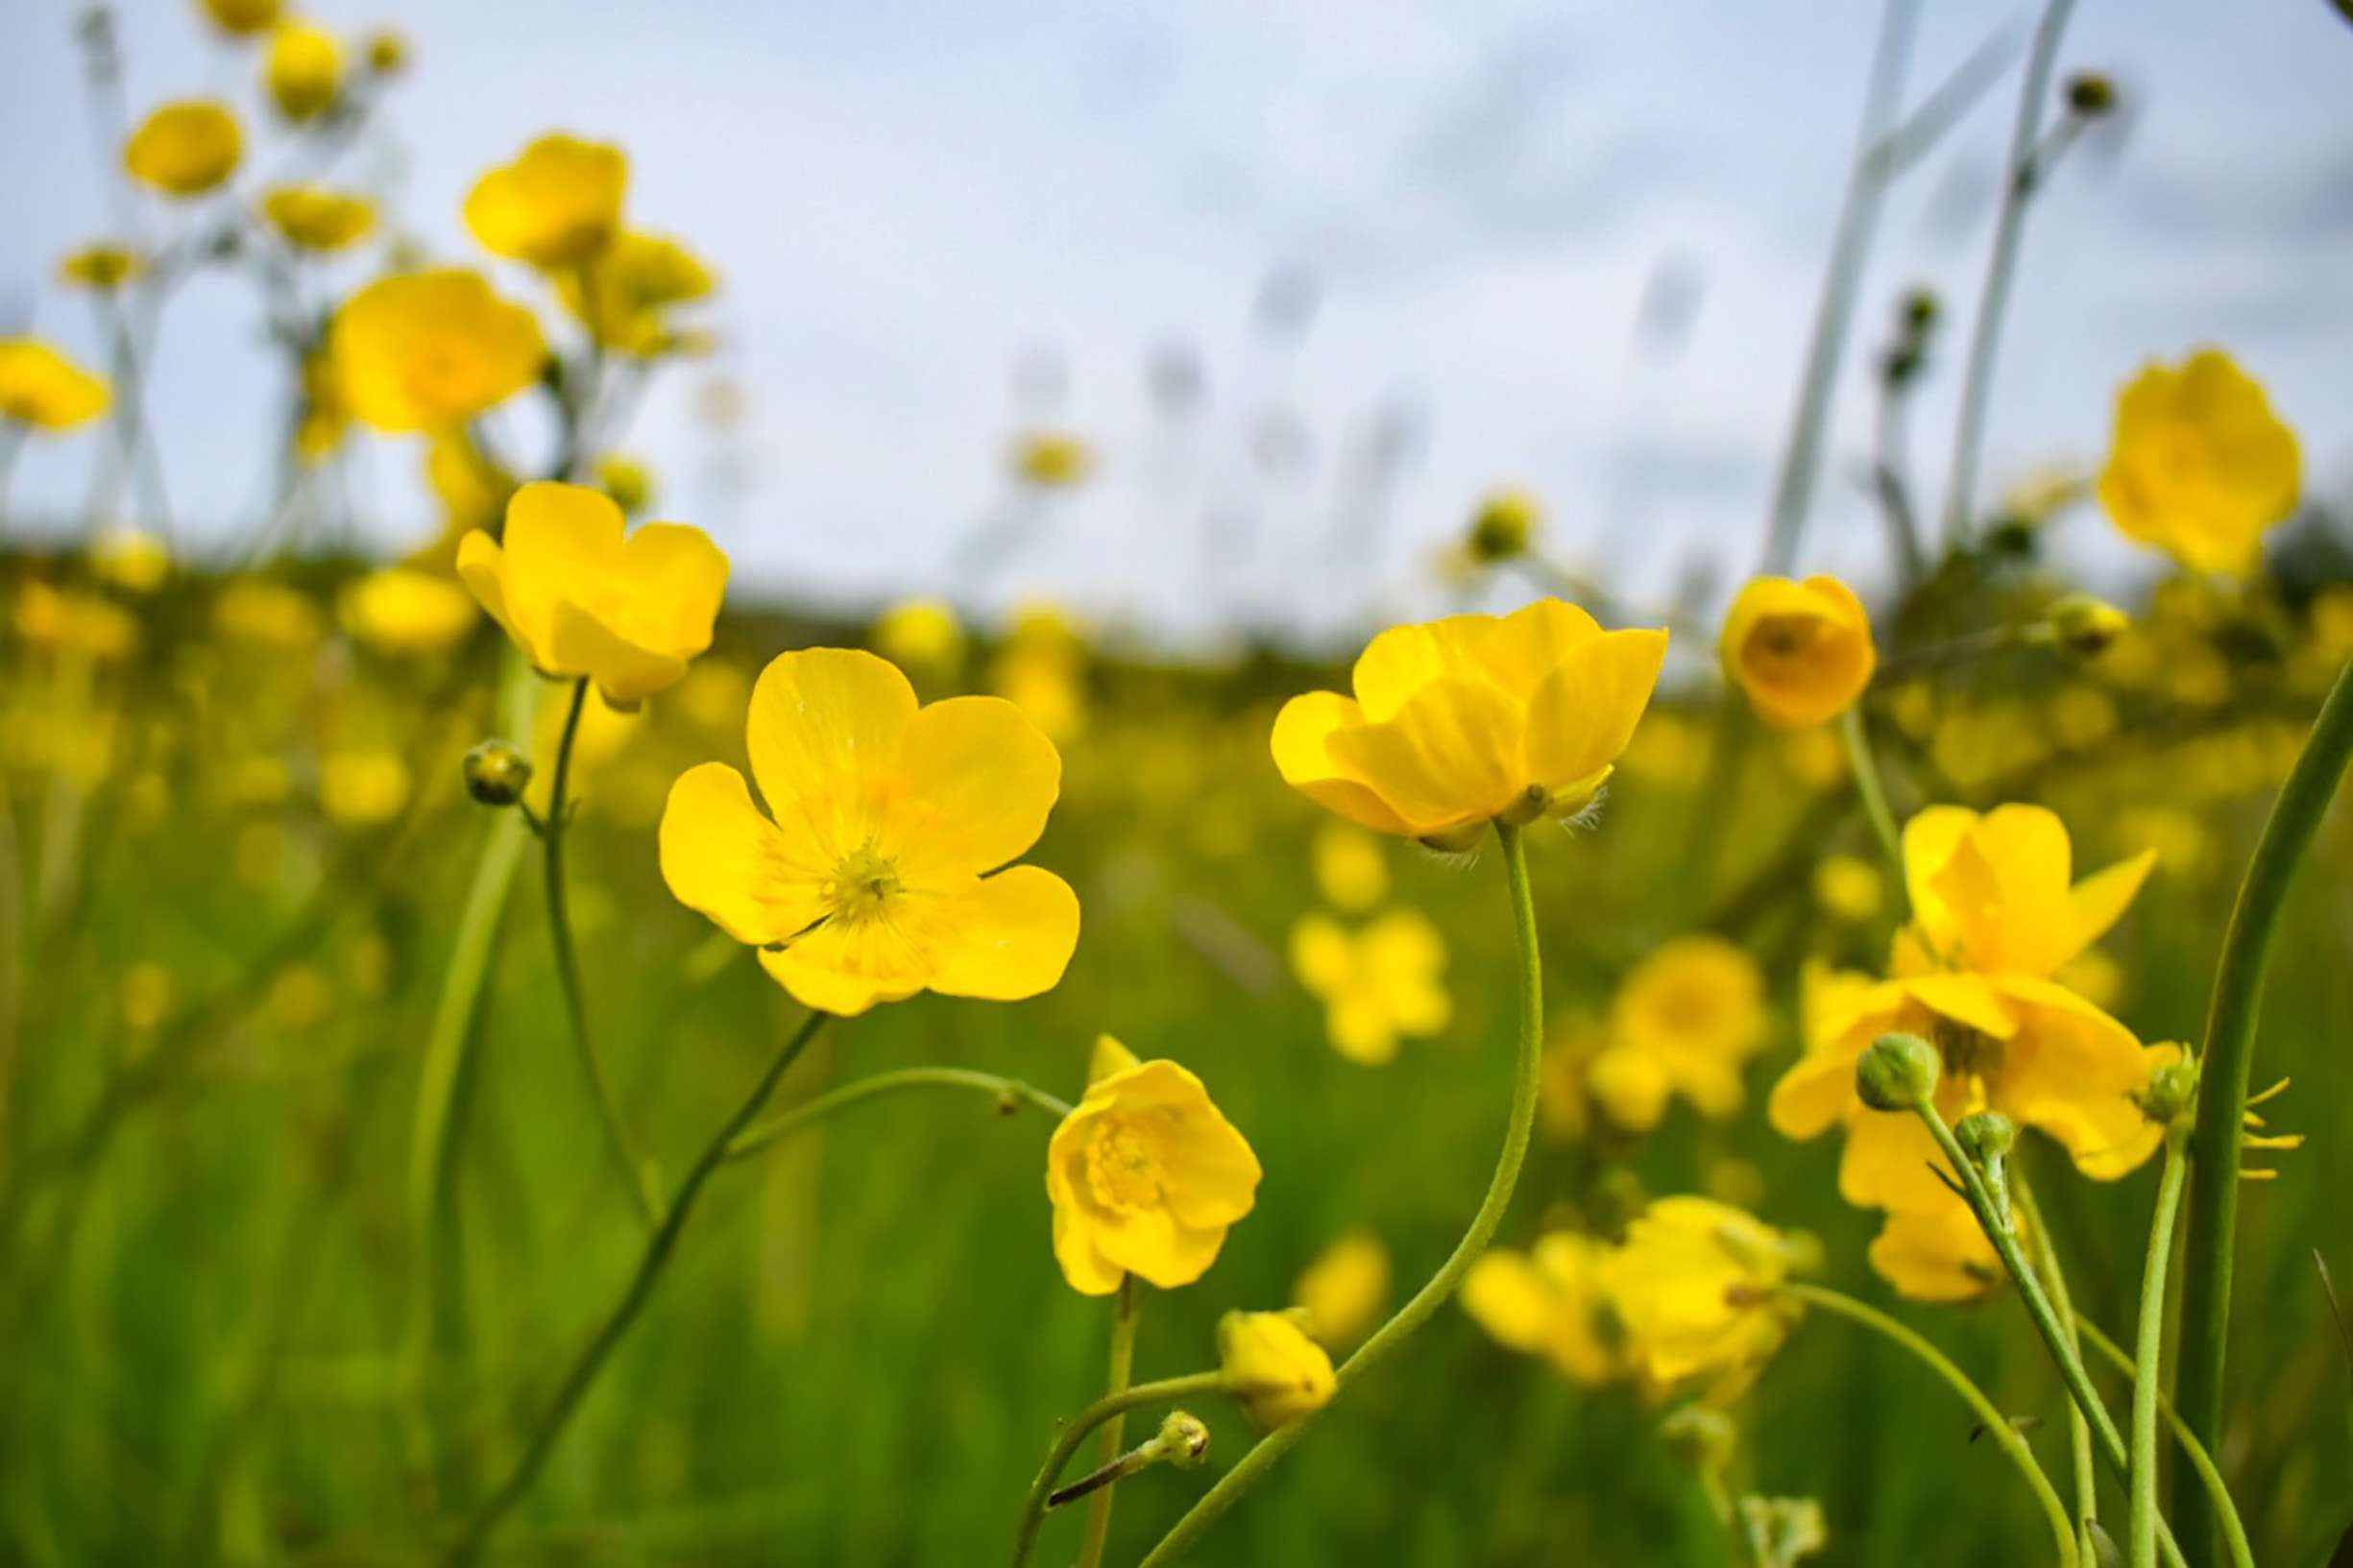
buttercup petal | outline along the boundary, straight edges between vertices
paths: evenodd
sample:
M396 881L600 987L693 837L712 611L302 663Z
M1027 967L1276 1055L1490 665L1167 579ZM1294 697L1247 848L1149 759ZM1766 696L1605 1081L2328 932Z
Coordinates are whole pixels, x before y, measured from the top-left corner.
M2061 964L2074 957L2110 929L2131 904L2156 861L2156 851L2149 850L2079 880L2068 894L2073 922L2072 948L2057 961Z
M1574 650L1603 635L1598 623L1584 609L1555 598L1543 597L1488 626L1476 645L1480 669L1488 679L1523 703L1529 702L1543 682L1565 663Z
M1361 654L1352 671L1352 689L1368 722L1379 723L1395 717L1408 701L1431 682L1444 676L1471 676L1482 672L1480 649L1497 622L1486 615L1464 615L1426 623L1394 626L1375 636Z
M672 785L658 831L660 867L666 881L678 901L707 916L737 940L753 946L782 941L801 931L825 912L819 886L821 868L802 862L791 844L753 806L745 780L735 768L712 761L688 770Z
M1017 865L979 881L973 891L937 914L934 971L923 983L944 994L982 1000L1014 1001L1039 995L1058 982L1074 953L1081 914L1076 894L1060 877L1035 866Z
M629 708L675 684L686 674L686 661L671 654L640 646L621 636L594 614L567 598L554 604L541 667L552 674L591 677L610 704Z
M1050 739L1015 705L997 697L971 696L949 699L921 708L905 727L898 764L904 784L885 804L881 831L883 852L898 856L910 873L983 873L1014 860L1034 844L1058 795L1062 760Z
M1342 766L1361 778L1418 833L1489 820L1508 805L1521 789L1522 710L1498 688L1482 681L1445 675L1427 684L1388 721L1332 733L1326 744Z
M633 641L686 659L707 650L731 569L729 560L701 530L677 523L652 522L640 527L621 543L617 567L629 591L618 630Z
M1571 644L1553 672L1540 681L1528 704L1525 768L1529 779L1560 793L1613 764L1628 744L1653 692L1669 639L1662 631L1632 630L1598 634Z
M1362 725L1365 718L1356 701L1333 692L1317 691L1291 698L1277 714L1271 739L1271 752L1285 782L1336 813L1373 831L1396 834L1410 833L1408 824L1368 784L1348 771L1329 749L1332 736Z
M878 831L883 793L897 770L904 734L918 707L906 677L886 661L863 651L819 648L783 654L766 665L754 686L747 725L747 749L754 778L780 830L822 855L837 859L864 844Z

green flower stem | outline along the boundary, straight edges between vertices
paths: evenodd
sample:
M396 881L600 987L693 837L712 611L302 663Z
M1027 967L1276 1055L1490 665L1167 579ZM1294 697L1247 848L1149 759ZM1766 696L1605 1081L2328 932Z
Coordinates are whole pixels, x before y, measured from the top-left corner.
M541 828L548 923L566 1011L582 1068L596 1101L610 1155L647 1227L659 1225L663 1208L652 1170L636 1155L626 1131L617 1098L593 1043L569 913L563 855L568 810L568 783L577 734L591 684L584 676L575 685L555 759L547 814Z
M832 1114L872 1098L904 1089L927 1087L967 1088L993 1097L1009 1110L1025 1103L1057 1120L1070 1116L1073 1108L1067 1103L1018 1079L975 1071L939 1067L924 1067L886 1072L852 1081L747 1130L731 1143L726 1158L734 1160L749 1157Z
M2009 1458L2035 1495L2048 1519L2060 1563L2072 1568L2081 1560L2074 1525L2062 1501L2021 1433L1967 1374L1922 1336L1892 1316L1837 1291L1803 1283L1786 1283L1782 1288L1783 1293L1872 1330L1906 1351L1939 1376L1975 1411L1982 1427Z
M1499 822L1496 827L1515 921L1519 961L1519 1034L1512 1098L1504 1143L1487 1191L1462 1240L1434 1275L1338 1369L1333 1404L1386 1360L1451 1296L1468 1270L1488 1246L1509 1204L1528 1147L1537 1106L1543 1028L1540 961L1535 912L1520 830ZM1162 1568L1193 1546L1254 1482L1298 1443L1319 1417L1313 1413L1283 1426L1261 1440L1205 1493L1143 1560L1142 1568Z
M2182 1135L2169 1128L2141 1286L2130 1418L2130 1484L2128 1498L2128 1560L2132 1568L2155 1568L2157 1504L2157 1416L2168 1278L2186 1169Z
M1850 705L1840 718L1840 732L1857 791L1893 877L1899 899L1907 900L1908 887L1899 828L1892 813L1869 741L1859 701Z
M2254 1568L2254 1557L2244 1526L2219 1470L2204 1445L2196 1438L2160 1389L2155 1403L2199 1480L2205 1496L2221 1522L2224 1542L2234 1568ZM2102 1359L2123 1375L2137 1380L2133 1359L2088 1319L2079 1324L2082 1337Z
M688 1171L673 1200L649 1239L624 1292L569 1370L507 1480L476 1508L445 1560L452 1568L475 1562L494 1529L530 1489L566 1426L610 1355L642 1312L670 1258L706 1181L724 1163L729 1146L758 1113L789 1068L830 1016L813 1010L788 1041L740 1108L732 1114Z
M1223 1371L1206 1371L1129 1387L1122 1391L1106 1395L1084 1409L1064 1425L1025 1499L1011 1559L1014 1568L1023 1568L1031 1555L1055 1481L1095 1428L1133 1411L1155 1404L1171 1403L1199 1394L1223 1392L1226 1385Z
M1106 1394L1112 1398L1124 1392L1130 1383L1140 1307L1139 1289L1133 1273L1124 1275L1115 1299ZM1107 1539L1114 1487L1105 1484L1093 1492L1089 1505L1079 1565L1082 1568L1099 1568ZM1125 1413L1114 1415L1104 1424L1099 1449L1099 1468L1116 1465L1124 1451Z
M2066 1333L2080 1346L2079 1335L2089 1326L2076 1315L2056 1249L2055 1241L2034 1200L2030 1185L2014 1161L2011 1175L2012 1201L2026 1218L2035 1247L2035 1267ZM2079 1548L2087 1559L2097 1558L2098 1542L2093 1531L2098 1517L2097 1464L2089 1423L2082 1411L2070 1400L2068 1419L2074 1487L2080 1529Z
M2216 1447L2221 1424L2236 1217L2245 1107L2264 976L2286 894L2353 754L2353 662L2349 662L2333 688L2272 808L2242 884L2225 938L2205 1030L2192 1156L2176 1397L2183 1420L2209 1451ZM2202 1497L2191 1492L2180 1500L2181 1532L2201 1563L2211 1560L2212 1519Z

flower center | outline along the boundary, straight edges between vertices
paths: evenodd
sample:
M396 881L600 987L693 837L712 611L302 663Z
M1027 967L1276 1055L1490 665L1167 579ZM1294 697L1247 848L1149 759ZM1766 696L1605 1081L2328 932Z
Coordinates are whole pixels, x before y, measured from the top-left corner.
M1939 1051L1946 1074L1957 1077L1989 1077L1999 1073L2003 1054L2002 1042L1978 1030L1940 1018L1932 1025L1930 1037Z
M1162 1194L1162 1170L1157 1142L1130 1117L1110 1120L1089 1144L1086 1156L1089 1189L1099 1204L1114 1213L1128 1214L1157 1204Z
M836 867L821 890L835 919L853 926L863 925L884 917L891 902L903 891L903 883L894 862L882 855L870 841L845 856Z

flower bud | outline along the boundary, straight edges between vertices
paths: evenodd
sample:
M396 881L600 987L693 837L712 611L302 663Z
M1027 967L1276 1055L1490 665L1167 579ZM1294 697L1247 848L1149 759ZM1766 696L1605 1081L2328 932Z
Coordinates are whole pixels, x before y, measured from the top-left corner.
M1158 1459L1177 1468L1193 1468L1206 1460L1211 1439L1209 1430L1204 1422L1188 1412L1179 1410L1171 1411L1164 1420L1154 1440Z
M1269 1432L1314 1413L1329 1401L1337 1386L1328 1354L1308 1336L1298 1313L1228 1311L1220 1320L1217 1336L1221 1364L1227 1387L1253 1424Z
M2187 1116L2195 1103L2198 1081L2198 1070L2195 1062L2186 1055L2154 1069L2138 1101L2144 1114L2151 1122L2169 1126Z
M1540 508L1533 496L1519 490L1504 490L1487 496L1475 513L1466 540L1466 549L1473 560L1492 565L1516 558L1526 553L1540 519Z
M1937 1088L1941 1064L1935 1049L1918 1035L1893 1031L1879 1036L1857 1061L1856 1091L1858 1098L1871 1109L1888 1112L1912 1111L1928 1102Z
M1941 301L1935 291L1927 285L1914 285L1905 291L1900 305L1902 325L1907 333L1916 336L1923 334L1935 323L1941 312Z
M1954 1128L1955 1139L1972 1162L1982 1165L2004 1156L2014 1147L2017 1134L2016 1124L2007 1116L1996 1111L1980 1111L1964 1118Z
M2104 651L2130 627L2129 617L2116 607L2088 593L2069 593L2050 604L2045 622L2053 640L2061 648L2079 657L2091 658Z
M524 754L502 740L487 739L471 749L463 758L462 772L467 790L476 803L500 808L513 806L522 799L533 773L532 763Z
M2070 112L2086 119L2098 118L2112 112L2116 107L2118 94L2113 79L2102 73L2087 71L2075 73L2067 79L2064 87L2065 99Z
M1702 1475L1719 1474L1733 1459L1737 1440L1737 1427L1730 1415L1701 1401L1680 1406L1661 1423L1659 1433L1672 1454L1693 1471Z

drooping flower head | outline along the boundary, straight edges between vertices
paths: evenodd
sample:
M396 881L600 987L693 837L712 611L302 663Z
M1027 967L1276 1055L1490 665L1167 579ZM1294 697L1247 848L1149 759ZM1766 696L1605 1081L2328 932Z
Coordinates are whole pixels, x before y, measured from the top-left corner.
M111 404L110 384L103 377L84 370L47 344L29 337L0 338L0 419L46 432L62 432L85 423L104 414Z
M1692 1385L1704 1385L1708 1401L1720 1404L1737 1397L1779 1349L1794 1321L1794 1313L1778 1291L1796 1261L1796 1249L1783 1235L1737 1208L1695 1195L1656 1199L1629 1225L1624 1243L1609 1257L1605 1276L1610 1298L1626 1336L1627 1355L1651 1389L1661 1394Z
M547 354L537 322L526 308L500 299L478 274L460 268L394 276L368 285L341 305L331 326L329 358L337 373L343 401L354 418L379 430L394 433L444 431L465 423L537 380Z
M1625 1368L1606 1290L1612 1247L1595 1237L1557 1230L1540 1237L1527 1253L1498 1246L1482 1255L1466 1275L1459 1293L1463 1309L1492 1338L1507 1348L1546 1359L1564 1377L1580 1386L1596 1387L1620 1376Z
M1779 728L1804 728L1833 719L1861 695L1876 668L1876 651L1866 612L1853 591L1835 577L1814 576L1801 582L1770 576L1752 580L1740 591L1728 614L1719 646L1727 676L1743 688L1759 715Z
M1046 1186L1053 1208L1055 1255L1072 1288L1089 1295L1111 1294L1129 1272L1163 1290L1199 1280L1215 1260L1229 1227L1250 1212L1262 1170L1247 1142L1217 1109L1198 1076L1170 1060L1136 1061L1113 1041L1082 1100L1056 1129L1049 1145Z
M124 167L134 180L175 199L195 197L213 190L229 179L242 159L243 138L239 124L228 107L214 100L192 100L166 104L154 110L130 137L124 149Z
M755 808L742 775L719 762L693 767L674 784L660 827L661 869L674 895L743 942L760 947L762 965L803 1004L844 1016L924 990L988 1000L1022 1000L1054 987L1074 952L1080 918L1076 895L1056 875L1012 862L1036 842L1059 789L1060 759L1051 742L1007 702L969 696L920 706L903 673L862 650L813 649L781 655L763 671L752 691L746 739L751 768L773 821Z
M1719 937L1700 933L1669 940L1627 975L1613 1001L1609 1024L1613 1047L1643 1055L1659 1065L1667 1083L1711 1121L1735 1115L1744 1100L1741 1068L1764 1044L1763 981L1755 962L1743 950Z
M1438 927L1418 910L1396 908L1353 932L1321 912L1307 915L1295 926L1290 942L1293 968L1303 985L1324 1002L1331 1044L1343 1056L1365 1065L1379 1065L1395 1059L1402 1037L1427 1037L1442 1032L1451 1016L1451 1000L1442 980L1447 953Z
M619 230L628 171L627 157L619 148L553 133L530 143L514 162L492 169L477 181L464 203L464 219L477 241L494 253L552 271L588 264L610 246Z
M1330 810L1377 831L1462 848L1492 821L1573 816L1595 799L1647 704L1665 652L1666 633L1645 630L1605 632L1581 609L1548 598L1502 618L1472 615L1389 629L1371 640L1354 667L1352 696L1318 691L1290 700L1275 720L1271 746L1284 780Z
M2244 573L2256 564L2263 535L2293 511L2300 490L2300 450L2294 434L2273 412L2264 388L2221 350L2204 348L2177 367L2151 362L2119 397L2109 457L2098 478L2098 496L2117 527L2125 537L2164 549L2192 571Z
M1310 1337L1297 1313L1228 1311L1217 1325L1220 1364L1228 1387L1253 1425L1271 1432L1322 1410L1336 1390L1336 1377L1327 1352Z
M677 523L648 523L627 534L620 509L598 490L554 482L537 482L519 489L508 505L503 545L478 529L460 542L457 573L538 669L553 677L592 679L608 700L621 707L637 703L679 681L692 658L708 649L728 576L728 561L699 529Z
M275 186L262 197L261 211L273 228L292 246L303 251L324 253L339 252L366 237L374 229L376 215L374 204L367 199L317 186Z

